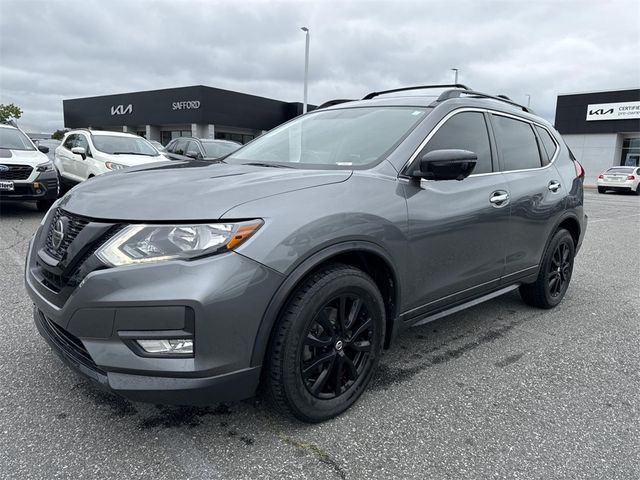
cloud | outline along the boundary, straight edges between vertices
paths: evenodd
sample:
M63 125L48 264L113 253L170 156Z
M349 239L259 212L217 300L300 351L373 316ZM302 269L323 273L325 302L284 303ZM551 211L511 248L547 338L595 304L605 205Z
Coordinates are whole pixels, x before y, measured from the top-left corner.
M310 103L321 103L332 98L359 98L371 90L416 84L450 82L453 78L452 67L460 68L460 82L489 93L503 93L524 104L529 93L534 110L553 121L557 93L635 87L640 84L640 38L637 27L640 16L639 1L502 1L272 2L247 0L243 2L181 1L49 1L7 0L0 2L0 103L17 103L25 112L20 124L28 130L50 132L63 126L62 99L201 84L290 101L302 100L304 34L298 28L303 25L311 27Z

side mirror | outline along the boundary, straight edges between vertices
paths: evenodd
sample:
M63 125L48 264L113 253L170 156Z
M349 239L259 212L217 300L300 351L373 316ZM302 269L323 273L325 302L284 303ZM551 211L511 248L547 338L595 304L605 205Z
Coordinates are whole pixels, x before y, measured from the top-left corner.
M49 147L42 145L38 145L38 150L41 152L46 154L49 153L50 150Z
M86 151L84 147L73 147L71 150L72 153L76 154L81 156L83 160L86 159Z
M184 155L190 158L195 159L197 160L202 158L201 154L199 152L193 151L187 151Z
M462 180L471 174L477 162L477 155L473 152L467 150L451 149L443 149L429 152L421 157L418 170L413 173L413 177L424 178L430 180Z

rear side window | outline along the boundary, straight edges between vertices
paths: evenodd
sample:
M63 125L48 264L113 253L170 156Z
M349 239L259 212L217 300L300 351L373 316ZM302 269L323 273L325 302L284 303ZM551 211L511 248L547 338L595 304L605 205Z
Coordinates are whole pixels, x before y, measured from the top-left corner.
M478 158L473 174L488 173L492 171L491 152L487 128L484 116L481 112L465 112L454 115L441 126L430 140L421 154L423 155L434 150L447 149L462 149L474 152Z
M507 171L536 168L541 167L541 160L537 142L531 126L528 122L521 121L498 115L492 115L492 121L494 128L497 146L503 163L503 171Z
M557 148L556 144L547 130L539 126L535 126L537 132L542 142L544 152L542 152L543 160L544 164L550 163L555 154ZM545 161L545 152L547 161Z

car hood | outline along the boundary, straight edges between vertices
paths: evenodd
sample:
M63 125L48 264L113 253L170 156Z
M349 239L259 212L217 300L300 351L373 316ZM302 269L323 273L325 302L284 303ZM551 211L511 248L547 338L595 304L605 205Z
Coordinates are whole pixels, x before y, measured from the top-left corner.
M103 155L105 161L109 161L127 166L132 166L143 165L151 163L155 163L166 159L163 155L156 156L138 155L131 155L123 154L113 155L109 154L107 155Z
M0 148L0 164L7 165L26 165L35 166L49 161L49 158L43 153L38 150L15 150Z
M352 172L348 170L309 170L238 165L192 161L188 162L173 161L142 167L135 167L98 176L76 186L62 200L59 206L72 213L97 219L152 222L157 221L198 221L219 219L226 211L240 204L291 191L342 182L348 179Z

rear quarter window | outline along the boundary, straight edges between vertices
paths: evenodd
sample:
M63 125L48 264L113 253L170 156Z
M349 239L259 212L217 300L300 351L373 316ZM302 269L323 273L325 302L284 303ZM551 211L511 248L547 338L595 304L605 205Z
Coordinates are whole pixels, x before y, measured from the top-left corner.
M544 164L551 162L555 155L557 149L557 145L547 130L541 127L536 125L535 128L542 143L543 153L542 151L543 161Z

